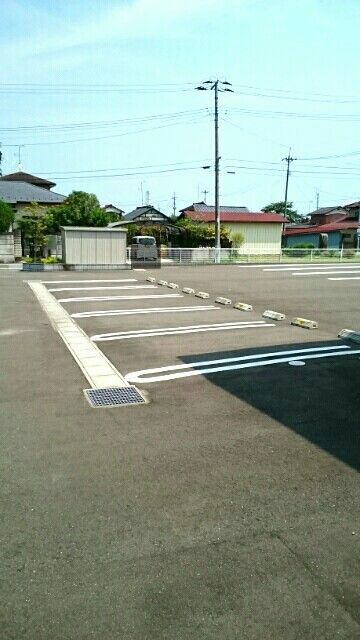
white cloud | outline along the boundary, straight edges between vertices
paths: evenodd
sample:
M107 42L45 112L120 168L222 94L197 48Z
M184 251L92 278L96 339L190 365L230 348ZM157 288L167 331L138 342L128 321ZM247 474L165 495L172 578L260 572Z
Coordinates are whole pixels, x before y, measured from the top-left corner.
M30 9L28 16L29 31L27 35L3 44L0 48L0 52L3 59L11 60L48 54L56 51L63 53L66 49L83 46L89 46L116 40L137 39L153 37L167 38L180 35L178 31L186 25L193 30L195 20L201 18L202 22L214 17L214 13L223 12L240 4L234 0L136 0L131 3L96 12L80 21L73 22L74 18L69 15L59 18L56 29L54 29L54 14L47 15L43 14L42 21L37 13L34 26Z

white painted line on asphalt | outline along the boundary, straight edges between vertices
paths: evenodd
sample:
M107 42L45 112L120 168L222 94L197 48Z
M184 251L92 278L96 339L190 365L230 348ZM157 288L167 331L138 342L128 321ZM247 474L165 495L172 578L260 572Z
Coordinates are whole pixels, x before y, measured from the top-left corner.
M115 282L137 282L138 280L134 278L130 278L126 279L98 279L84 280L86 279L80 280L70 280L72 279L64 280L56 280L54 279L50 281L46 281L42 280L41 282L44 284L65 284L88 283L92 283Z
M355 280L360 280L360 277L331 277L327 279L333 281L335 281Z
M58 299L58 302L62 303L71 302L83 302L98 301L121 300L148 299L174 298L183 298L184 296L180 294L156 294L152 295L146 295L112 296L103 296L83 297L79 297Z
M184 364L137 371L126 374L125 379L132 384L136 382L141 384L154 382L158 382L194 376L255 367L271 365L291 361L313 359L328 357L348 355L360 353L360 350L353 350L348 347L348 350L343 351L343 345L335 346L279 351L225 359L194 362ZM142 377L151 374L161 374L164 372L164 375L157 375L149 377ZM235 364L226 364L224 367L224 363L237 363ZM176 371L178 373L165 373ZM210 365L222 365L220 366L208 366Z
M301 277L308 276L318 275L349 274L359 274L360 272L360 266L358 269L354 270L343 270L319 271L315 271L299 273L292 273L293 276L303 276Z
M213 331L235 330L242 329L255 328L272 327L276 325L258 321L254 322L249 322L227 323L208 325L193 325L178 327L171 327L146 330L128 331L102 334L98 334L91 337L91 340L95 342L139 338L184 334Z
M284 268L291 267L291 263L286 262L282 263L277 262L275 263L249 264L241 265L235 265L239 268L260 268L264 269L265 267L276 268L280 268L278 269ZM294 262L293 264L295 268L299 266L304 267L314 267L319 265L330 266L333 264L331 263L300 263Z
M116 286L84 287L73 287L53 288L47 290L50 292L73 291L99 290L122 290L145 289L153 289L158 287L155 285L128 285L124 286Z
M321 269L319 270L328 269L343 269L360 268L360 263L358 267L356 264L347 265L343 265L342 263L337 265L331 264L322 265L314 264L306 266L293 266L266 268L262 270L267 272L286 271L307 271L313 269Z
M84 332L71 318L68 313L49 292L41 282L29 281L28 283L44 311L47 315L55 331L57 331L88 381L92 388L126 387L128 384L123 377L95 344L89 338Z
M207 306L194 306L172 307L146 308L127 310L90 311L71 314L71 317L78 318L100 317L107 316L129 315L163 313L191 312L216 310L217 311L224 311L220 308L213 305L209 305Z

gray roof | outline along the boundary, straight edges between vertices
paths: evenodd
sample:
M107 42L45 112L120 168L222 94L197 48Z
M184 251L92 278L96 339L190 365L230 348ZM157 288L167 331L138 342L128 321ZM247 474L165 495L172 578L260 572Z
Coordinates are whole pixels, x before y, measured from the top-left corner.
M24 182L0 180L0 200L12 204L36 202L40 204L61 204L66 198L66 196L50 191L48 189L40 187Z
M170 220L170 218L165 214L159 211L154 207L150 205L145 205L147 206L140 206L128 213L123 216L123 220L128 220L126 221L134 220L144 214L144 213L153 211L168 220Z
M343 208L340 206L334 206L332 207L322 207L309 213L308 215L312 216L313 215L324 215L333 212L343 212Z
M200 213L212 213L215 211L215 207L207 204L203 202L198 202L200 203L195 203L181 210L182 211L192 210L192 211ZM220 212L237 213L245 213L250 212L248 208L244 206L220 206L219 208Z
M61 226L60 229L62 229L66 231L86 231L107 232L120 232L127 233L127 229L117 228L109 228L109 226L105 227L88 227L82 226L84 227L78 226Z

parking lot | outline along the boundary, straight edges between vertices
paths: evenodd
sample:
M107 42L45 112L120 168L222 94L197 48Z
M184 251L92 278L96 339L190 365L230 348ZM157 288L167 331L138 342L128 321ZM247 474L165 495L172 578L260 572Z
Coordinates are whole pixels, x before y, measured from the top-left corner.
M232 638L258 639L357 638L359 631L359 486L356 472L359 468L360 346L337 338L342 328L359 329L360 268L353 265L304 265L174 266L145 271L33 273L27 280L37 283L64 309L76 328L99 350L99 362L91 365L101 383L102 370L101 353L126 384L137 385L147 404L93 410L82 394L93 374L86 379L87 355L75 360L21 273L0 274L2 314L0 337L4 355L4 480L8 489L10 520L5 529L7 570L14 579L14 590L8 596L8 638L16 638L19 623L26 638L72 638L75 623L78 637L161 638ZM250 304L254 311L243 311L215 303L217 295ZM311 331L289 323L296 316L317 321L319 328ZM267 308L287 315L279 322L261 316ZM184 286L209 293L205 300L182 292ZM147 281L150 276L180 285L178 290Z

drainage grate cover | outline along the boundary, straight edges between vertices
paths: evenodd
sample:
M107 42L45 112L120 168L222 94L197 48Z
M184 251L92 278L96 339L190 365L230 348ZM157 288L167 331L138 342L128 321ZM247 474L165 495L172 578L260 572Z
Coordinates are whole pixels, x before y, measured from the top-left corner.
M144 404L145 400L138 390L135 386L128 386L126 387L117 387L94 389L88 389L84 390L85 397L93 408L113 407L137 404Z

